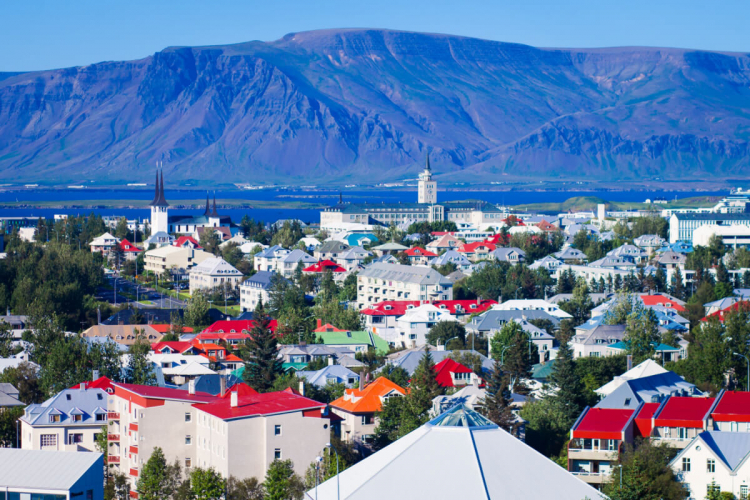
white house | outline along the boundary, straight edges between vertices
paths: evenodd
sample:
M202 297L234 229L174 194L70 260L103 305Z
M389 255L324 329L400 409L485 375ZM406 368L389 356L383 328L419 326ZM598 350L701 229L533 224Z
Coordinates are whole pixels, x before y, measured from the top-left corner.
M543 311L559 319L568 319L573 317L571 315L559 308L558 304L552 304L544 300L538 299L519 299L517 300L509 300L497 305L493 306L493 310L508 310L531 311Z
M221 257L206 259L200 264L192 268L189 272L189 282L191 295L198 290L208 290L223 286L227 282L233 287L238 286L244 275Z
M457 321L455 316L451 315L447 310L439 308L431 304L424 304L409 310L397 320L397 329L399 333L399 340L395 345L409 348L421 346L426 344L426 337L430 329L437 323L441 321Z
M92 253L94 252L98 252L104 255L108 255L111 250L119 243L119 239L107 232L93 239L89 245Z

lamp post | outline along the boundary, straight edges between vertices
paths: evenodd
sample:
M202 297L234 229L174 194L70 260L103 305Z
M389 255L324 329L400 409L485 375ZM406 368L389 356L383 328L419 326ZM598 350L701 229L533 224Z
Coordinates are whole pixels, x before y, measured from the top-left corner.
M732 353L736 356L741 357L745 359L747 363L747 372L746 387L746 391L750 392L750 359L746 356L742 354L736 352Z
M315 480L315 500L319 499L318 498L317 491L319 479L319 474L320 464L323 460L322 457L318 456L315 461L315 467L316 471Z
M454 336L454 337L448 339L444 342L443 347L446 347L448 342L454 339L459 338L458 336ZM439 338L437 342L437 347L440 347L439 340Z
M503 348L501 352L501 366L505 367L504 366L504 352L512 346L510 346L508 345Z
M336 469L337 491L337 500L340 500L340 491L339 470L339 459L338 452L332 447L331 443L327 443L325 447L331 449L329 450L333 450L336 455Z

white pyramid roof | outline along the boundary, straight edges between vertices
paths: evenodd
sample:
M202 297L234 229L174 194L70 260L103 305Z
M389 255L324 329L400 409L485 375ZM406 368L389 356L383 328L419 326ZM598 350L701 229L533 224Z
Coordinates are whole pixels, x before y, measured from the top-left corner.
M628 380L632 380L659 374L664 373L668 371L651 358L637 365L621 375L616 377L611 381L594 391L603 397L606 397Z
M459 405L341 473L340 478L340 500L427 499L434 500L479 499L490 500L544 499L575 500L604 498L599 492L491 422L465 406ZM317 487L317 500L337 500L337 480L335 476ZM316 500L316 490L312 489L306 493L306 500Z

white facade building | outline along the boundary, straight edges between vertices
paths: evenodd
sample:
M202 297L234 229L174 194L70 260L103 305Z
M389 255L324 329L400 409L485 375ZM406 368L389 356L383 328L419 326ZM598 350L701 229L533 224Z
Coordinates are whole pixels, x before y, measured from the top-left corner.
M437 307L431 304L424 304L412 309L408 309L405 314L400 317L396 320L399 337L395 342L396 347L401 347L410 348L423 346L427 343L426 337L432 327L437 323L443 321L457 321L457 319L446 310Z
M388 300L418 300L422 301L437 300L452 300L452 283L432 268L403 265L398 264L372 263L357 274L357 303L360 310L376 303Z
M198 290L209 290L223 286L227 283L233 288L238 286L244 275L221 257L213 257L205 260L191 269L189 272L189 286L191 295Z

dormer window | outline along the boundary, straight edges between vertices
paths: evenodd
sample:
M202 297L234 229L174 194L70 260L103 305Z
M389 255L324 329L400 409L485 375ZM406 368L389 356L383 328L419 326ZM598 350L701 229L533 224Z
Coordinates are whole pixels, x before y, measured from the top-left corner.
M57 414L52 414L54 415L49 415L49 422L52 423L57 423L61 422L61 415Z
M76 414L72 415L72 421L75 422L82 422L82 417L84 417L80 414Z

